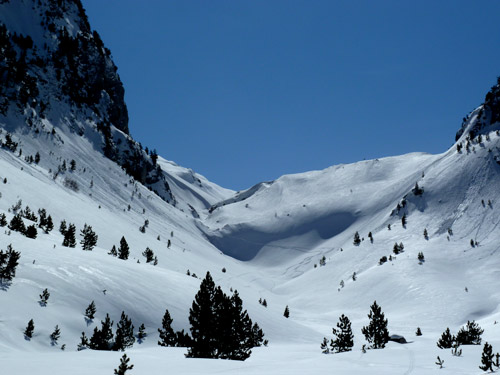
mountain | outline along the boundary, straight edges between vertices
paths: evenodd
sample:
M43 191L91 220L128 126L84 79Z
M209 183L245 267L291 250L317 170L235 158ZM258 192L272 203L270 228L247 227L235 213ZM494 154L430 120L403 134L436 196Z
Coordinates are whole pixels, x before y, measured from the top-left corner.
M145 149L130 136L122 86L111 56L96 31L92 31L79 0L4 0L0 2L0 70L2 99L0 118L0 212L9 221L22 210L25 224L38 227L35 240L6 227L0 228L0 249L5 250L10 243L21 255L15 278L0 289L0 364L7 374L81 374L110 374L122 353L75 350L83 330L88 337L108 312L116 324L124 310L137 328L144 322L148 338L127 351L135 366L131 374L179 373L314 374L328 371L343 374L424 374L434 372L437 354L445 361L445 371L452 373L475 373L480 362L481 346L464 346L462 359L436 347L436 341L448 326L454 334L467 320L475 320L486 330L482 338L499 351L498 328L500 295L498 291L499 248L500 118L498 82L487 94L484 102L464 119L453 146L439 155L416 153L335 166L323 170L284 176L237 193L218 186L200 175ZM158 332L166 308L172 316L174 329L189 331L188 313L194 297L207 270L226 293L237 288L250 315L263 329L270 347L255 348L246 362L184 359L185 348L165 348L157 346ZM410 344L389 343L385 350L360 351L365 341L360 329L368 323L367 312L375 299L381 306L389 322L389 333L404 335ZM354 335L354 351L324 356L319 348L323 337L329 337L341 313L351 318ZM63 235L57 230L62 220L76 225L77 247L62 247ZM99 238L93 251L82 251L80 230L90 224ZM39 213L44 208L54 221L54 230L47 234L25 212ZM123 235L131 247L128 261L107 254L114 245L118 246ZM95 320L86 322L83 312L92 300L98 306ZM36 323L33 339L26 341L22 334L30 318ZM148 247L154 251L159 265L147 263L142 253ZM58 345L52 345L49 336L57 324L62 330ZM39 296L46 287L51 294L46 306L39 304ZM404 244L404 251L394 254L394 243ZM362 239L358 246L352 242L357 231ZM290 318L283 317L284 306L289 306ZM415 337L416 327L420 327L424 336ZM258 303L259 299L267 299L267 308Z

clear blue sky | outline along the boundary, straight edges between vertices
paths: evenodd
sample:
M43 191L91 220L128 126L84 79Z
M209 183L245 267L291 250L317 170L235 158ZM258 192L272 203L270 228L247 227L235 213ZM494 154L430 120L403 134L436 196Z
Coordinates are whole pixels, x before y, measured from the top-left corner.
M254 0L200 1L134 0L82 0L92 27L99 32L106 46L111 50L125 88L130 117L129 127L134 138L166 158L193 169L220 185L237 190L286 174L325 168L331 165L418 151L437 153L445 151L451 144L464 116L483 101L484 96L500 74L500 0L387 1L357 0L333 1Z

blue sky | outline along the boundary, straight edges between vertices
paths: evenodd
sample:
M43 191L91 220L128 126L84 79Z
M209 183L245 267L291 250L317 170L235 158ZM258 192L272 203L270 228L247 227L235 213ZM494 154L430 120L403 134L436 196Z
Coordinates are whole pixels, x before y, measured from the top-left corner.
M500 2L495 0L386 1L360 0L301 1L287 0L248 1L82 0L92 27L99 32L106 46L111 50L126 91L125 97L129 110L131 135L145 146L156 149L161 156L193 169L222 186L238 190L247 188L258 182L275 179L284 174L325 168L332 165L417 151L436 153L445 151L451 144L464 116L483 101L484 96L500 74Z

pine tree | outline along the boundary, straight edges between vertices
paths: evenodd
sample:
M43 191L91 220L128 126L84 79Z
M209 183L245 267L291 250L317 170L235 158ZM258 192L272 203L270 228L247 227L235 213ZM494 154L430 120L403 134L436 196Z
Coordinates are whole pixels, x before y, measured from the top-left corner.
M468 321L466 325L460 329L456 336L456 341L461 345L481 345L481 336L484 331L475 321Z
M118 258L123 260L127 260L129 256L129 247L127 242L123 236L122 237L120 241L120 246L118 250Z
M146 263L149 263L154 261L155 255L154 257L154 252L148 247L147 247L142 254L146 259Z
M45 228L45 232L48 233L54 228L53 221L50 215L48 215L46 222Z
M373 236L371 230L368 235L368 239L369 238L371 243L373 243L374 239L373 241Z
M14 215L9 224L9 229L19 232L24 234L26 232L26 228L24 223L20 214L19 213L15 215Z
M73 248L76 247L76 243L75 234L76 228L74 224L69 224L68 229L65 231L62 246Z
M328 341L326 337L325 336L320 346L322 350L322 353L327 354L329 354L330 350L328 345Z
M365 336L366 340L370 343L373 349L384 348L389 339L389 334L387 328L388 320L384 318L384 314L381 310L381 308L375 300L367 317L370 319L369 325L362 328L362 332Z
M332 341L332 351L336 351L337 353L342 352L351 351L353 346L353 338L354 338L351 327L351 323L349 319L343 314L342 314L337 325L337 329L334 328L332 329L333 333L336 337L336 339Z
M358 232L356 231L354 235L354 237L353 244L358 247L361 242L361 240Z
M27 339L31 339L33 335L34 329L34 322L32 318L28 323L28 324L24 332L25 338Z
M114 244L113 246L109 253L107 254L114 256L115 258L118 254L116 248L116 247Z
M455 340L455 336L451 335L449 327L448 327L442 335L440 339L438 340L437 345L440 349L448 349L452 347Z
M80 343L77 346L77 350L80 351L89 347L89 342L87 337L83 331L80 339Z
M419 252L417 258L420 263L424 262L425 258L423 253L421 252Z
M416 336L422 336L422 333L420 327L417 327L416 334Z
M171 325L173 321L167 308L163 317L162 322L162 328L158 330L159 334L159 338L158 345L163 346L171 347L176 346L176 335Z
M290 314L288 304L285 308L283 315L285 318L289 318Z
M76 167L76 163L74 159L73 158L70 162L70 169L71 171L75 171Z
M46 306L49 298L50 297L50 293L49 293L47 288L45 288L39 296L40 297L40 301L39 302L41 306Z
M90 349L99 350L109 350L112 348L113 334L112 327L114 323L110 318L108 313L106 315L105 320L101 322L101 331L95 326L93 334L90 339L89 346Z
M139 328L138 335L137 333L138 342L141 343L147 336L147 334L145 330L145 325L143 324L141 324Z
M132 364L129 365L128 363L130 362L130 357L129 359L125 353L121 358L120 360L120 364L118 368L114 370L114 375L126 375L126 372L129 370L133 369L134 365Z
M26 228L25 235L25 236L29 238L36 239L37 235L37 230L35 226L36 225L30 225Z
M406 214L404 214L401 219L402 226L405 228L406 228L407 221Z
M215 284L209 272L208 271L205 278L202 282L190 309L189 320L191 327L191 335L193 340L192 345L188 350L187 357L204 358L215 358L217 345L216 316L214 302L216 291Z
M425 239L428 240L428 233L426 228L425 227L423 234Z
M92 301L86 309L85 312L85 317L90 321L92 321L94 319L96 311L96 306L94 301Z
M5 281L9 282L15 277L16 271L20 257L20 252L18 252L13 249L11 243L7 247L7 251L0 250L0 283Z
M494 363L493 360L494 355L492 351L492 346L486 342L483 348L483 350L481 360L482 366L479 366L480 369L484 371L488 371L488 370L492 372L494 371L493 368Z
M60 224L59 231L63 236L64 236L67 230L67 224L65 220L62 220Z
M96 246L98 238L97 234L93 231L91 226L86 224L84 224L84 228L81 230L81 234L79 234L83 237L81 241L82 249L85 250L91 251Z
M0 216L0 227L5 227L7 224L6 215L3 213L1 213Z
M52 345L58 344L57 343L57 342L60 337L60 330L58 326L59 325L56 325L54 331L51 333L50 337Z
M123 351L127 348L132 347L135 341L135 338L133 333L134 327L132 324L132 322L124 312L123 310L121 316L119 323L118 321L117 326L115 337L115 341L113 349L117 351Z

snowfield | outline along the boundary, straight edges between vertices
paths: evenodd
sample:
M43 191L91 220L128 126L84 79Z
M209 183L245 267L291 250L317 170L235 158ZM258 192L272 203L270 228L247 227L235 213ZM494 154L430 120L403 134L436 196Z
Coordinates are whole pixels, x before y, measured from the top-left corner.
M47 1L13 0L0 4L0 20L10 31L31 35L41 61L49 64L62 36L49 29L66 28L66 40L88 48L105 67L102 81L94 86L72 80L74 72L61 67L57 73L80 89L79 96L102 87L93 106L69 102L53 65L46 70L31 61L36 49L29 49L27 70L47 105L42 114L40 99L8 104L4 114L0 104L0 211L10 223L18 203L36 213L44 208L54 221L54 229L48 234L39 228L36 240L0 226L0 249L5 251L10 244L21 256L15 279L0 284L0 375L112 374L123 353L76 349L83 331L88 338L108 313L116 324L123 310L132 320L136 330L144 323L148 337L126 351L134 367L129 373L134 375L175 374L455 374L480 374L482 345L462 346L462 356L453 356L450 349L439 349L435 343L448 326L454 335L468 321L475 320L484 330L483 341L492 344L494 353L500 352L500 133L499 113L493 111L500 100L500 81L487 101L466 117L457 143L439 155L417 153L333 166L324 170L283 176L277 180L259 183L240 193L219 186L193 171L160 157L156 160L129 136L122 87L110 57L97 37L87 29L77 1L71 1L60 17ZM189 309L207 271L227 295L237 289L252 320L261 326L270 345L256 348L246 361L185 358L186 348L158 347L158 333L166 308L172 314L174 330L189 330ZM384 349L362 351L366 341L360 330L369 322L367 315L375 299L383 309L390 333L406 337L407 344L389 342ZM320 345L324 337L333 338L332 331L343 313L353 322L354 350L339 354L322 354ZM76 248L64 247L59 227L62 220L76 225ZM82 251L80 231L87 223L98 235L97 246L91 251ZM128 261L108 254L124 235L131 249ZM86 321L84 311L93 300L98 308L94 321ZM147 264L142 252L148 247L154 251L159 264ZM27 341L23 333L30 319L36 324L33 337ZM61 330L61 338L53 346L49 337L57 324ZM74 62L80 75L93 65L78 65L85 56L77 56ZM45 288L51 295L45 307L39 303L39 296ZM143 185L126 173L126 167L141 174ZM118 109L120 128L107 121ZM5 146L8 134L17 145L14 152ZM16 98L19 82L12 81L9 94ZM393 245L402 243L404 251L395 255ZM437 355L445 362L442 369L436 363ZM291 313L288 319L282 316L287 305ZM353 244L356 231L362 242ZM38 152L40 162L29 162ZM106 158L103 147L111 145ZM414 334L419 326L423 336Z

